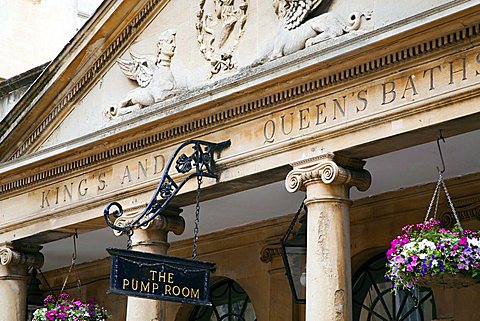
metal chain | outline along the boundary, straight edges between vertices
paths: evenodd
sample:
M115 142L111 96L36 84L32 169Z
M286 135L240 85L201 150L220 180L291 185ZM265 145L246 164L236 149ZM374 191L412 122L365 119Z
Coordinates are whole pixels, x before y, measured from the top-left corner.
M432 208L433 204L438 192L439 192L441 181L442 176L440 175L431 200L425 217L424 222L428 222L427 221L429 217L430 212Z
M197 177L197 190L196 197L195 218L194 230L193 245L192 258L194 261L197 257L197 246L199 230L199 226L200 204L200 193L202 181L203 179L202 172L200 171L198 176Z
M437 218L436 217L438 206L440 195L440 187L443 187L449 206L456 221L456 223L460 231L464 231L461 225L455 209L451 198L445 183L444 180L443 176L440 172L439 174L439 178L433 195L424 221L427 222L432 207L435 200L436 200L435 212L434 213L433 218Z
M440 175L442 178L442 185L446 195L447 199L448 202L454 216L458 227L461 232L463 232L463 229L461 225L455 209L452 201L446 186L445 182L443 181L443 177Z

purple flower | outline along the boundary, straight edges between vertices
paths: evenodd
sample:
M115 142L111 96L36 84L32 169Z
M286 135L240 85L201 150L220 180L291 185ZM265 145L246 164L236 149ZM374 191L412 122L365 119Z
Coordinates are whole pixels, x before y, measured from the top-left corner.
M46 313L46 317L50 320L54 320L55 318L56 313L57 315L57 311L55 310L51 310Z
M49 303L53 303L55 300L54 296L52 295L47 295L44 300L45 305L46 304Z
M62 300L68 300L70 298L69 294L68 294L64 292L62 292L61 294L60 292L59 299Z

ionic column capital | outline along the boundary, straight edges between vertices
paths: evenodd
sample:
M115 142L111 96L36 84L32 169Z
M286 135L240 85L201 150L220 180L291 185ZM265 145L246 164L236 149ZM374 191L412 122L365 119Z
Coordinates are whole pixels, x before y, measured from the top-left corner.
M185 222L184 218L179 215L183 210L175 208L171 208L166 210L160 215L151 221L146 225L142 226L141 229L146 230L159 230L165 232L172 232L177 235L183 234L185 227ZM133 212L129 209L126 209L124 215L116 219L114 224L117 226L122 227L128 226L131 223L136 219L139 212ZM118 236L124 233L120 231L114 230L114 234ZM132 213L127 213L130 211Z
M0 247L0 263L5 266L14 265L23 265L29 267L41 268L44 262L44 258L43 254L38 251L41 247L38 247L37 251L27 251L15 248L12 244L5 244Z
M363 191L367 190L371 183L371 176L369 172L363 169L365 162L338 156L334 154L326 154L318 157L297 162L292 164L293 168L286 177L286 189L290 192L295 192L300 190L304 190L307 185L314 182L320 182L326 184L342 184L350 186L355 186L358 190Z

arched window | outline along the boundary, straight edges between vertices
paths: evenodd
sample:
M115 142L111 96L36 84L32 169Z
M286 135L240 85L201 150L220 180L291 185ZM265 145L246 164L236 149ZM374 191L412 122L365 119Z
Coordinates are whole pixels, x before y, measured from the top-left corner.
M256 321L256 315L252 304L246 292L236 283L228 278L214 284L210 289L211 293L212 307L199 306L195 307L188 321Z
M353 281L353 321L428 321L435 318L435 305L432 290L427 288L416 288L411 291L398 290L394 293L391 287L391 282L385 279L386 265L387 261L384 253L373 258L361 267L354 276Z

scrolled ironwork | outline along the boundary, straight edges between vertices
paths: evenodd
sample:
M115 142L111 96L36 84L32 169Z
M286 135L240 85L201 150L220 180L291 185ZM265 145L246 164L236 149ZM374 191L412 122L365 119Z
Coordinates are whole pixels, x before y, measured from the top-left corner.
M214 157L214 153L218 152L227 147L231 144L230 140L224 141L220 143L215 143L199 140L188 140L180 145L172 155L167 163L159 184L154 194L143 211L139 214L128 224L115 224L115 220L121 217L124 213L122 205L117 202L112 202L105 207L104 212L104 217L106 222L109 227L119 232L130 233L135 229L147 225L154 219L163 212L173 198L188 181L193 178L198 176L218 179ZM176 183L171 176L170 171L173 164L178 173L189 175L180 182ZM185 147L192 145L193 152L180 154ZM194 173L190 173L193 169Z

